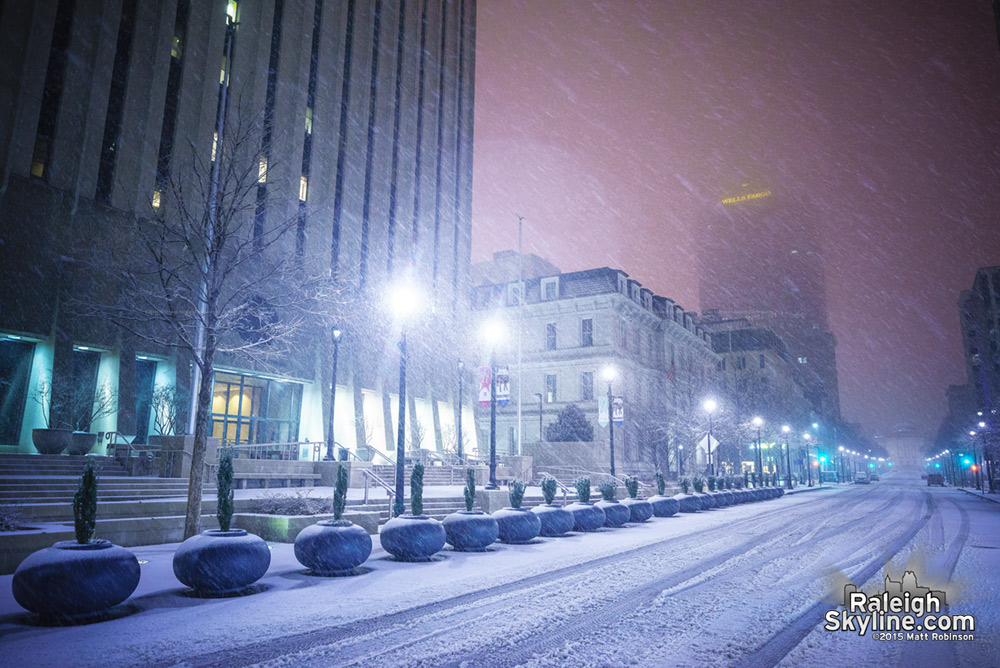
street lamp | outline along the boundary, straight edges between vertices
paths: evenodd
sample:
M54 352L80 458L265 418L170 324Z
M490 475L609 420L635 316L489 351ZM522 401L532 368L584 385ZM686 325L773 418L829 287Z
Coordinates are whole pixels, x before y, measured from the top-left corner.
M400 326L400 339L399 343L400 359L398 420L397 441L396 446L395 497L393 512L396 517L404 513L405 441L406 375L406 364L407 360L405 323L418 309L420 301L419 293L410 281L404 280L395 285L389 295L389 305L393 315Z
M543 393L534 393L537 398L538 396L539 410L539 442L545 441L543 434Z
M838 449L840 461L840 474L838 482L843 483L846 479L846 474L844 458L845 456L845 448L842 446L838 446Z
M458 460L460 465L464 465L463 454L462 423L463 391L464 361L460 359L458 362L458 403L457 429L457 452Z
M677 460L678 479L679 481L682 475L682 457L683 445L678 445Z
M761 451L761 427L764 421L761 417L757 416L752 419L752 422L756 428L757 437L756 442L755 464L757 472L757 480L754 487L761 486L762 485L763 461Z
M803 434L803 438L805 442L806 466L808 481L808 486L811 487L813 486L811 474L811 457L809 449L809 442L811 435L807 432Z
M714 470L712 466L712 435L713 429L712 416L717 408L717 403L714 399L710 398L703 401L703 408L708 416L709 423L707 461L709 472L714 476Z
M504 339L505 331L503 323L497 318L493 318L484 322L481 331L482 338L490 350L490 457L489 482L486 486L486 490L495 490L499 488L496 482L496 374L497 370L496 355L496 346Z
M785 435L785 444L786 466L786 476L785 487L788 489L792 489L789 446L788 439L788 435L791 429L788 425L782 425L782 431Z
M609 431L610 463L610 474L613 479L615 476L614 444L613 396L612 393L612 382L616 376L616 369L610 364L604 367L602 371L603 378L607 381L608 387L608 409Z
M334 328L331 333L331 337L333 346L332 377L330 392L330 403L328 413L327 436L327 452L324 461L334 461L334 425L335 403L337 375L337 369L339 345L342 334L340 329Z

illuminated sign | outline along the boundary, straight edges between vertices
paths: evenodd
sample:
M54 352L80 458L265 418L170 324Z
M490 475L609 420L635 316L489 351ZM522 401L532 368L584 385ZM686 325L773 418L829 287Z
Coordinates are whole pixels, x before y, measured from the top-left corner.
M761 199L771 196L772 192L769 190L726 198L722 200L722 204L732 204Z

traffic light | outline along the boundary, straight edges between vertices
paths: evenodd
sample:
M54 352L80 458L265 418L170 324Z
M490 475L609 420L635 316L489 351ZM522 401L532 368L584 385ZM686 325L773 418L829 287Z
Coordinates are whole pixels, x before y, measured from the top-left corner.
M978 469L977 465L973 464L970 468L970 470L974 472L978 470Z
M967 458L966 457L963 461L963 462L965 465L969 465L971 462L971 460Z
M941 468L941 464L939 463L935 463L935 468Z

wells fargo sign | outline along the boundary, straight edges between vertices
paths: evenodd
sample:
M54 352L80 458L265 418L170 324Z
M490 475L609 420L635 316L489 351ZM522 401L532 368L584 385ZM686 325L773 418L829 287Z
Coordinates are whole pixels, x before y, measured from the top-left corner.
M732 204L761 199L771 196L771 190L731 197L726 198L722 200L722 204Z

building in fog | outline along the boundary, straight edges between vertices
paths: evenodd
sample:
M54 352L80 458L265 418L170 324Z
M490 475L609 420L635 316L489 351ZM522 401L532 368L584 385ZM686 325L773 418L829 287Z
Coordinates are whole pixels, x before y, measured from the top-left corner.
M997 408L1000 389L1000 266L980 268L977 272L971 289L962 291L958 303L963 344L963 354L966 366L967 384L970 388L969 421L976 412Z
M124 220L154 216L166 206L169 184L189 177L192 163L215 161L222 116L228 133L250 127L257 143L238 157L256 177L256 205L246 212L256 227L273 220L294 220L294 237L282 251L321 259L346 291L336 395L336 440L349 448L365 442L379 450L394 449L398 371L397 333L375 325L387 286L400 271L412 272L424 296L421 320L410 332L409 420L427 448L438 446L457 415L453 369L453 348L444 344L461 335L454 323L468 309L476 0L434 0L422 3L344 0L95 0L3 3L0 13L0 435L3 450L32 452L31 428L43 426L45 409L32 399L45 384L113 393L117 408L90 428L144 438L155 428L151 397L155 388L191 389L191 362L170 346L157 346L93 318L76 317L62 306L92 280L79 253L82 246L123 243ZM213 433L228 443L323 441L329 398L331 348L328 327L315 322L307 351L266 369L235 354L218 359L213 398Z
M822 258L815 228L807 208L776 188L757 188L745 184L724 195L706 218L701 230L698 265L701 310L723 320L745 318L753 327L770 329L782 339L795 369L795 374L816 417L831 421L840 420L840 409L835 350L836 342L828 323Z
M547 440L546 431L561 409L572 403L578 405L594 426L595 441L604 444L596 461L589 463L566 457L562 463L593 466L590 470L608 469L607 384L601 372L609 364L616 369L612 395L623 398L625 421L615 427L616 466L620 472L651 476L656 466L667 472L666 422L673 413L690 414L715 386L715 368L719 358L712 351L708 334L696 321L695 316L668 298L656 295L619 269L605 268L547 274L525 270L521 315L522 373L517 369L518 295L516 253L498 253L492 268L477 264L478 276L499 276L507 269L507 280L473 287L473 306L480 322L499 317L507 334L496 352L498 366L510 368L510 402L497 411L497 449L501 454L517 452L517 410L518 382L522 383L522 439L526 447ZM478 437L482 448L489 440L489 409L477 410ZM489 350L481 343L475 366L489 365ZM524 267L544 268L535 256L526 256Z

